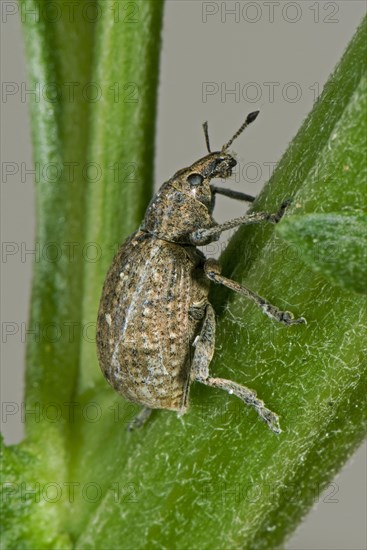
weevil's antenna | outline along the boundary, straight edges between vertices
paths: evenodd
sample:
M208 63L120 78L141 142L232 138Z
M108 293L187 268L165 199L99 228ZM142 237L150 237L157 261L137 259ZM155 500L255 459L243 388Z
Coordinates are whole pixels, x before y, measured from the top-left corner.
M209 138L208 131L208 124L206 120L203 124L204 133L205 137L206 147L207 147L208 153L211 153Z
M251 112L247 117L245 121L242 125L229 141L224 145L223 146L221 150L222 152L228 149L234 140L243 132L246 127L256 119L260 111L258 109L257 111Z

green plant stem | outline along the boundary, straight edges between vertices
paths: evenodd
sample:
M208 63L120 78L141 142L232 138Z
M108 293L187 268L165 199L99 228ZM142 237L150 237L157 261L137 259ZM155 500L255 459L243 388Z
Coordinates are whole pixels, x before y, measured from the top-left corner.
M81 90L91 78L92 48L94 25L79 17L71 22L61 0L57 0L57 8L60 14L53 23L44 18L46 2L35 0L20 0L19 8L23 24L28 66L28 86L36 91L37 98L30 102L34 162L40 175L36 180L36 209L37 221L36 236L37 260L34 266L31 313L28 326L25 413L27 440L20 446L28 450L23 452L15 448L8 451L16 463L18 488L22 482L31 491L56 480L61 485L68 478L66 448L70 427L64 417L53 420L65 402L71 402L79 365L79 336L81 317L83 262L79 247L74 254L68 245L75 243L80 247L84 239L85 221L79 212L84 209L86 186L83 170L85 166L88 137L88 104L81 95ZM24 500L23 496L15 497L14 531L10 535L10 546L15 548L27 541L28 547L69 547L68 535L58 535L64 531L63 522L65 516L59 505L42 506L31 494ZM71 83L77 83L77 89L69 88ZM74 337L69 337L74 328Z
M36 206L37 224L36 241L39 248L39 260L35 264L32 293L31 328L35 328L36 335L29 334L27 352L27 380L26 395L27 407L33 410L38 402L42 408L51 402L69 401L73 393L79 364L79 333L81 317L80 313L82 297L81 289L84 265L80 247L84 240L85 220L80 211L85 209L86 181L82 173L85 167L88 136L88 103L83 100L81 89L91 80L92 48L94 26L82 19L77 19L74 24L70 23L65 11L61 10L62 16L53 24L46 22L42 16L44 3L34 0L30 2L21 1L20 6L28 14L23 21L28 61L29 85L39 90L39 100L31 102L31 114L34 162L40 167L41 178L36 181ZM30 415L27 422L27 432L33 438L44 437L34 416ZM45 430L64 430L64 424L46 422ZM72 82L77 83L76 90L72 96L67 84ZM73 322L77 326L76 335L70 339L70 329ZM68 163L73 163L74 167L71 172L67 169ZM76 243L76 252L69 246Z
M102 11L93 58L94 28L84 18L73 24L64 17L56 23L25 21L25 30L31 82L97 81L104 98L92 105L80 97L72 103L62 98L51 104L44 99L31 107L35 160L43 163L79 162L72 185L65 170L56 185L44 179L37 184L38 239L40 244L76 242L81 251L71 263L67 255L55 263L43 259L35 268L31 318L33 323L77 323L77 335L71 343L66 336L52 343L46 340L29 342L26 406L76 402L75 417L55 423L28 417L26 443L6 450L6 475L17 484L54 482L64 487L62 498L54 502L29 498L24 502L16 492L5 510L9 523L6 548L204 548L277 548L294 528L328 482L365 435L365 373L364 352L365 298L335 285L304 263L302 250L280 238L272 227L243 227L231 241L222 259L224 273L254 289L278 306L306 317L309 325L288 328L276 325L242 298L213 287L212 297L219 316L216 354L210 372L253 387L270 408L280 414L283 433L278 437L271 433L251 409L227 394L197 384L192 387L190 412L180 419L170 411L156 411L143 431L128 434L125 425L137 408L116 395L103 379L97 365L93 331L103 279L117 245L139 225L152 189L154 127L162 2L139 1L116 17L116 2L99 2ZM366 89L364 52L367 22L362 23L336 71L253 208L275 212L284 198L293 198L290 214L353 212L365 208L364 170ZM101 179L84 178L82 169L88 161L100 169ZM89 242L101 254L92 262L85 248ZM92 483L101 489L94 501L85 490ZM78 483L73 501L63 483ZM101 413L95 420L87 414L90 409Z

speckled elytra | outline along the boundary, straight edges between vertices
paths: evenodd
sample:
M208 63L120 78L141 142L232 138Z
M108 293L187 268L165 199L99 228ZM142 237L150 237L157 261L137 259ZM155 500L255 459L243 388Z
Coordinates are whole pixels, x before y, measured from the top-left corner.
M254 391L230 380L210 377L209 368L215 345L215 316L213 308L208 299L210 281L225 286L255 302L267 316L286 325L305 323L304 318L294 319L290 312L280 310L247 288L221 275L219 263L206 257L197 247L217 240L222 232L237 226L265 222L276 224L282 218L289 201L283 202L277 213L257 212L217 225L212 216L216 194L251 202L255 197L211 185L212 178L228 178L237 162L228 151L231 144L258 115L259 111L248 114L245 122L220 151L211 152L206 122L204 128L208 154L188 167L180 170L161 187L148 206L142 225L121 246L108 272L102 292L97 323L97 346L100 365L104 375L113 388L128 400L141 404L144 408L129 427L138 427L146 420L152 409L168 409L183 414L187 411L190 385L195 381L228 391L253 407L274 432L280 433L278 416L267 408Z

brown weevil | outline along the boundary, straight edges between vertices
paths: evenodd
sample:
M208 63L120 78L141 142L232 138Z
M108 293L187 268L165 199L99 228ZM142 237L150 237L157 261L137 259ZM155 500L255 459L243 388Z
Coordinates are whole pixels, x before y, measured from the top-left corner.
M166 409L176 411L181 415L187 410L190 384L195 381L229 392L253 407L274 432L280 433L278 416L265 407L254 391L230 380L210 377L209 368L215 345L215 313L208 299L210 281L223 285L245 296L257 304L267 316L286 325L305 323L305 318L294 319L290 312L280 310L247 288L221 275L219 263L206 257L197 247L217 240L222 232L240 225L255 224L265 221L275 224L282 218L289 201L285 201L275 214L264 212L251 213L221 224L216 223L212 216L216 194L250 202L255 199L251 196L212 185L212 178L228 178L237 162L228 151L229 146L257 116L259 111L248 114L245 122L220 151L211 152L206 122L204 128L208 154L188 167L180 170L160 188L149 204L141 227L126 240L115 257L105 280L97 319L97 346L100 365L104 375L115 390L127 399L144 406L129 428L140 426L154 409Z

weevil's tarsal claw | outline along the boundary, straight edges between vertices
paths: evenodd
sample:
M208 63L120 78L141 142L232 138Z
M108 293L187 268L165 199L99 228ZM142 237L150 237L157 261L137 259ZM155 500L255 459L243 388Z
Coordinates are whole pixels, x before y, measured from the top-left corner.
M278 223L283 217L288 207L291 204L292 200L290 199L286 199L288 200L283 201L280 207L278 212L274 215L272 215L272 220L274 223Z
M292 200L293 199L289 198L284 201L283 201L281 205L281 209L285 210L292 202Z
M299 319L294 319L294 316L292 312L288 311L278 311L281 315L281 317L280 321L287 325L302 324L307 324L307 320L303 317L297 318Z
M261 409L263 410L258 410L259 415L261 416L268 426L274 433L279 434L282 432L279 422L279 418L277 414L273 412L266 408Z
M127 426L127 430L130 432L138 430L143 426L150 416L153 410L147 407L144 407L133 419Z
M300 318L294 320L293 323L294 324L303 324L307 325L307 321L304 317L300 317Z

